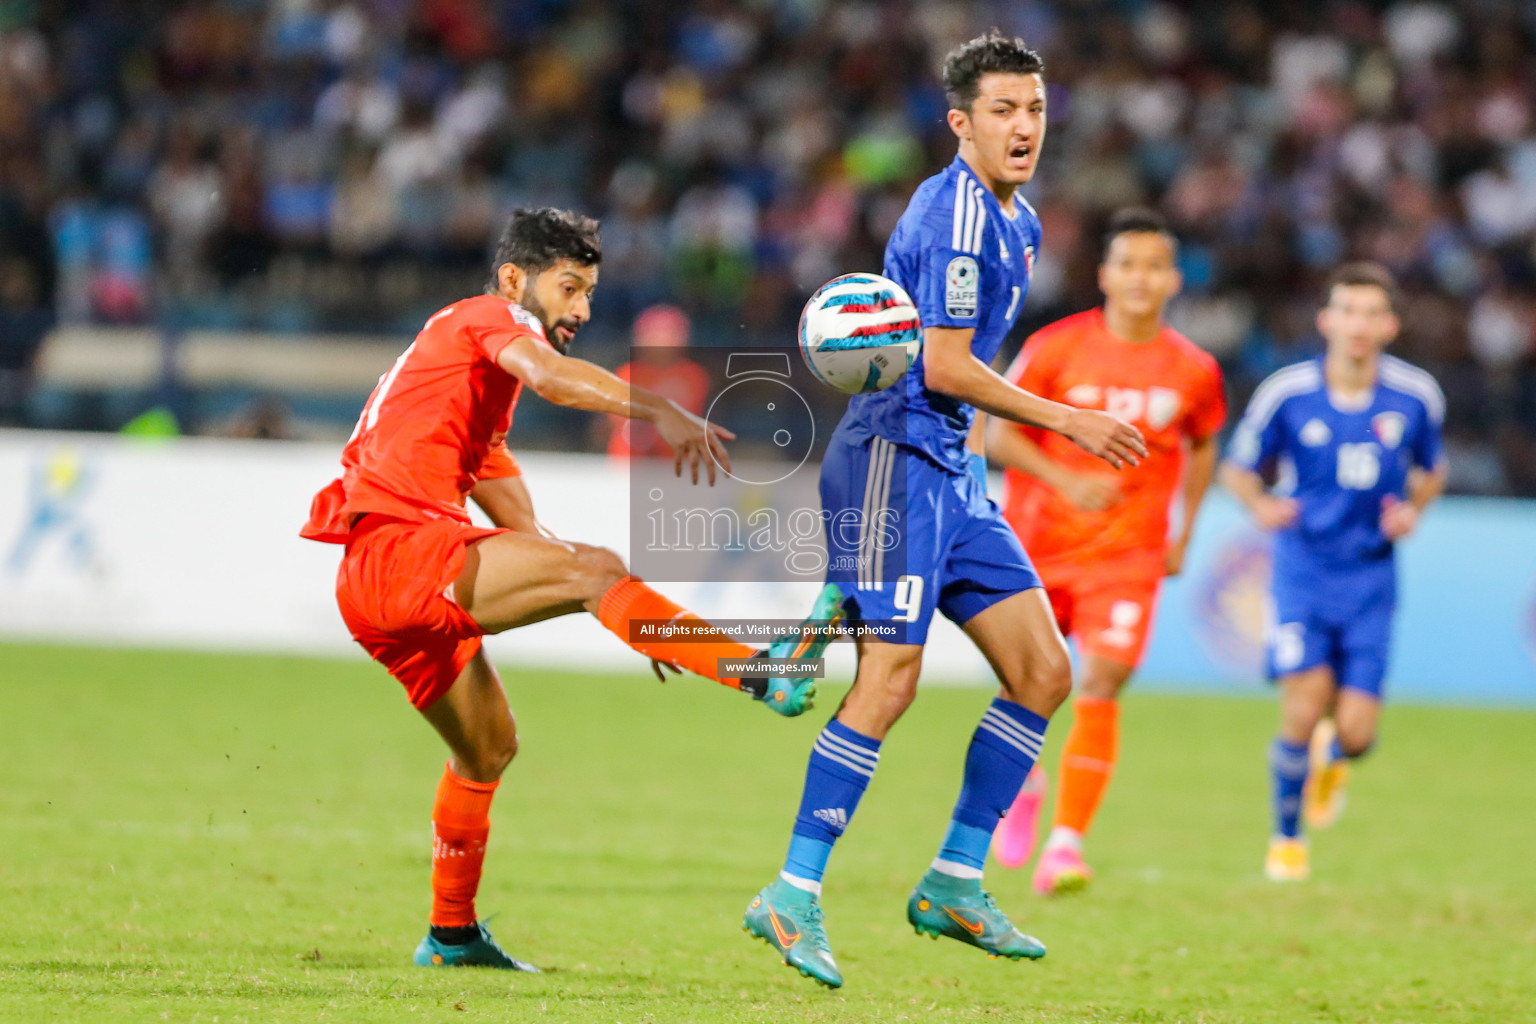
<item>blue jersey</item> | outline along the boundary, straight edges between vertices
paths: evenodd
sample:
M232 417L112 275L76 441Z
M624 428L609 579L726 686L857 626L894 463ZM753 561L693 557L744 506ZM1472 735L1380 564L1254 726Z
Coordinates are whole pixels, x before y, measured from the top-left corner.
M974 328L970 351L985 364L992 363L1023 302L1042 228L1033 208L1016 196L1016 215L1009 218L994 195L980 183L967 164L958 157L947 169L920 184L886 246L883 272L912 296L924 327ZM954 473L967 473L965 441L974 418L975 407L926 388L922 354L900 381L884 391L852 397L835 436L853 444L877 436L915 450Z
M1392 555L1392 545L1379 527L1385 497L1404 498L1409 468L1434 469L1440 461L1444 397L1431 375L1396 358L1381 356L1374 393L1359 408L1339 409L1327 391L1322 357L1282 369L1259 385L1235 434L1227 458L1255 472L1273 460L1279 467L1278 491L1294 497L1301 507L1296 524L1276 536L1276 579L1282 574L1386 560Z

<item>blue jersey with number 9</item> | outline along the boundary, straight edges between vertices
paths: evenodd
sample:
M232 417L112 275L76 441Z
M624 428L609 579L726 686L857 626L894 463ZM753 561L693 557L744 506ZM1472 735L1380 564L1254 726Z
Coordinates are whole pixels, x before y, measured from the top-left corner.
M1015 215L1009 218L994 195L984 187L959 156L948 168L919 185L886 246L883 273L912 296L924 327L974 328L970 351L989 366L1014 323L1024 299L1041 234L1040 222L1033 209L1020 197L1015 197ZM885 391L853 397L836 434L841 439L855 444L876 436L915 449L953 473L968 472L964 443L974 417L974 407L926 388L922 354L901 380Z

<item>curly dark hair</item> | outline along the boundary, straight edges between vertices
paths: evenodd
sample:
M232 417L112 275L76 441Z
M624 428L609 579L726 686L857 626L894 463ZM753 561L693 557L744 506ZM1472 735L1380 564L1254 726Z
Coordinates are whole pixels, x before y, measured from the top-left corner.
M598 221L572 211L555 208L519 209L512 213L497 244L491 274L491 290L496 288L496 273L503 264L513 263L532 279L564 258L589 267L601 262L601 247Z
M979 79L987 73L1032 74L1044 72L1044 64L1039 54L1028 47L1022 38L1005 36L994 27L986 34L975 38L950 51L945 57L941 73L947 100L951 108L969 111L978 94Z
M1114 239L1123 234L1153 233L1163 235L1176 255L1178 250L1178 241L1162 214L1152 209L1144 207L1129 207L1116 211L1109 220L1103 235L1103 249L1106 255Z
M1325 281L1321 297L1323 307L1329 304L1335 287L1369 286L1381 289L1388 301L1390 309L1395 312L1401 309L1402 298L1400 289L1390 271L1379 263L1368 261L1357 261L1343 264L1336 268Z

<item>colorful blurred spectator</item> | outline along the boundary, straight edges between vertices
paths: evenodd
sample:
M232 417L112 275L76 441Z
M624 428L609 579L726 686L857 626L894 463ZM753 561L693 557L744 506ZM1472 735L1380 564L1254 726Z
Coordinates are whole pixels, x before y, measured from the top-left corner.
M935 67L949 47L994 24L1023 33L1045 56L1051 127L1040 172L1025 192L1047 225L1035 277L1016 335L1097 302L1095 242L1108 211L1134 202L1161 206L1179 233L1186 292L1171 312L1178 326L1221 359L1238 404L1270 369L1316 351L1315 288L1331 266L1350 257L1382 260L1401 278L1409 302L1398 353L1437 374L1448 394L1448 435L1477 470L1452 483L1495 493L1536 491L1536 472L1518 461L1536 448L1536 6L1502 1L1386 0L1371 3L923 2L501 0L62 0L0 5L0 180L34 182L34 211L50 229L56 268L45 291L62 321L138 324L165 319L259 329L409 332L440 302L478 290L501 213L516 204L573 204L604 220L604 286L582 352L616 364L631 317L656 303L675 302L691 316L701 345L788 338L803 297L835 274L879 267L884 242L915 184L954 155ZM12 296L35 290L13 267L4 280Z
M633 324L633 358L615 371L622 379L672 400L689 412L703 415L710 384L708 371L687 357L691 326L688 316L675 305L655 305L643 311ZM618 417L608 417L608 453L616 459L643 458L672 458L672 451L649 423Z

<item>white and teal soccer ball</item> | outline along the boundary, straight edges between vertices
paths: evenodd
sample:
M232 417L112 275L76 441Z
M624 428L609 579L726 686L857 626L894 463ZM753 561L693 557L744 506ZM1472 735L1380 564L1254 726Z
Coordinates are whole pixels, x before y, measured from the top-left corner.
M799 344L805 361L818 379L844 393L859 394L883 390L898 381L920 355L923 332L917 310L908 294L896 283L880 275L856 272L833 279L816 291L807 302L800 317Z

